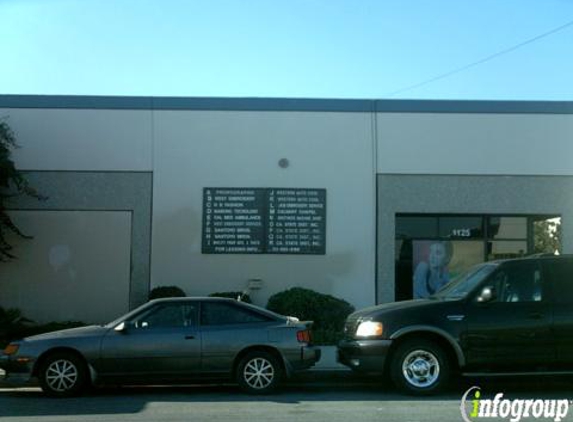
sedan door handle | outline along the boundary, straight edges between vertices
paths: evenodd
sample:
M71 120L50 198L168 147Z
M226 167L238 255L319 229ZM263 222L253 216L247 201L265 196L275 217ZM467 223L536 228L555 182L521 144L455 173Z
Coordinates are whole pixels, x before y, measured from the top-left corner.
M188 335L186 336L185 337L186 340L192 339L195 339L195 336L191 335Z
M543 314L538 312L532 312L534 313L530 313L529 316L530 319L537 319L535 320L541 319L543 318Z

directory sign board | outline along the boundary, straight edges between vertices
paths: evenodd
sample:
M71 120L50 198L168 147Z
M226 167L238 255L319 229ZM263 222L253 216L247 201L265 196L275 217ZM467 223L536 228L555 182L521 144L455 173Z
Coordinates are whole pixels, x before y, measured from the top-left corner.
M268 197L267 253L284 253L325 254L326 204L326 191L322 189L269 189Z
M202 252L208 254L218 253L227 254L237 253L242 254L325 254L326 244L326 189L290 188L203 188L203 219Z

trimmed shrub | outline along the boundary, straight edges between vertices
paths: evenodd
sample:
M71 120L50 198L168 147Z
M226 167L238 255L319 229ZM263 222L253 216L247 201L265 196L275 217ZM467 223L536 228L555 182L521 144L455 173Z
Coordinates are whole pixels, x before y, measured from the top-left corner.
M44 324L37 325L31 320L23 316L20 310L12 308L6 309L0 307L0 349L3 349L10 341L17 340L27 337L39 334L87 325L86 323L79 321L51 322Z
M149 295L149 300L161 298L180 297L185 297L186 293L180 288L176 286L160 286L152 289Z
M231 292L217 292L209 294L209 297L217 297L228 298L237 299L240 295L241 297L241 302L248 303L252 303L252 302L249 295L247 294L243 294L243 292L233 291L229 291Z
M23 316L21 310L14 308L5 309L0 306L0 346L2 349L12 340L23 337L22 333L32 324L32 321Z
M270 297L267 305L267 309L284 315L298 317L301 321L308 320L315 321L312 329L314 341L317 344L328 345L337 343L343 337L343 329L345 321L348 315L354 311L354 307L344 300L328 295L319 293L305 288L296 287L278 293Z

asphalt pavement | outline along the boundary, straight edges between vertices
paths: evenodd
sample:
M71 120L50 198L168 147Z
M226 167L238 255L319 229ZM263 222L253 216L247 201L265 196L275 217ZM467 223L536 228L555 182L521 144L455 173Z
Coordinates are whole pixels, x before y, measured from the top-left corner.
M169 387L134 387L97 389L79 398L53 399L44 397L38 388L14 389L0 389L0 419L4 422L170 422L188 421L197 422L363 422L381 421L388 422L462 422L460 405L465 385L460 385L439 396L421 398L401 395L383 383L374 383L359 385L346 384L342 378L335 378L337 382L328 385L321 383L291 381L274 394L265 396L251 396L241 393L236 386L228 385ZM493 393L502 390L508 397L555 398L572 398L573 394L570 387L566 389L558 384L548 386L535 383L520 386L505 384L484 386L483 392ZM562 420L573 420L573 412ZM493 421L510 419L483 419Z
M434 397L414 397L401 394L378 376L359 376L336 362L334 349L323 350L323 360L312 370L301 373L288 381L275 394L264 396L251 396L243 394L236 385L227 384L211 385L192 385L173 387L154 386L132 387L110 387L94 389L81 397L62 399L51 399L44 396L38 387L16 388L0 385L0 419L4 422L89 422L119 422L123 421L152 422L190 421L195 422L254 422L258 421L271 422L370 422L374 421L407 422L461 421L461 397L471 386L479 385L485 397L501 392L508 398L555 399L573 399L573 383L566 377L490 379L462 379L454 383L448 391ZM564 420L573 421L573 403L572 410ZM483 421L507 420L487 418Z

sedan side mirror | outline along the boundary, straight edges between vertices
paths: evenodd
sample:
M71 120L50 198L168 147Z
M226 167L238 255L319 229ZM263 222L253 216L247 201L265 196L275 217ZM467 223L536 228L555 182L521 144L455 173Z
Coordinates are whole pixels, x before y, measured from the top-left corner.
M481 292L477 298L477 302L480 303L486 303L491 301L495 299L495 291L493 287L491 286L487 286L483 288Z
M117 325L114 329L114 331L120 333L124 334L127 332L129 324L124 321Z

